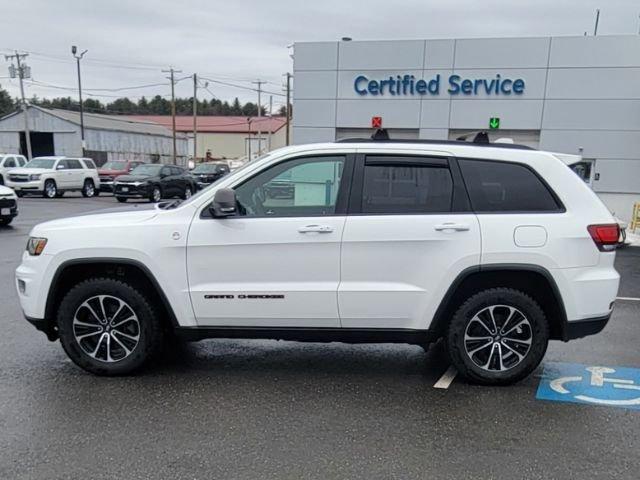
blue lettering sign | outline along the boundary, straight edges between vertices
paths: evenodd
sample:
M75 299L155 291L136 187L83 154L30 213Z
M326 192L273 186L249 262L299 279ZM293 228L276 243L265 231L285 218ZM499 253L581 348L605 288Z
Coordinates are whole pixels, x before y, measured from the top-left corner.
M406 74L380 79L370 79L364 75L357 75L354 81L354 89L357 94L363 96L383 96L387 94L395 96L431 95L435 96L440 95L440 87L441 75L438 74L431 78L417 78L413 75ZM520 78L516 79L503 78L498 74L491 78L463 78L459 75L453 74L448 77L448 84L447 93L452 96L461 94L467 96L478 95L495 96L506 95L523 95L525 88L525 80Z

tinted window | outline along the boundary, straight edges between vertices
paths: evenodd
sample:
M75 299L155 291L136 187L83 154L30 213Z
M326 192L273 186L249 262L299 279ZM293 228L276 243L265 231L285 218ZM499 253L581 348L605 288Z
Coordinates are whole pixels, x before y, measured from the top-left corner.
M522 165L492 161L459 160L460 165L469 194L473 209L478 212L529 212L556 211L560 208L550 191L533 171Z
M92 159L84 159L83 161L86 167L87 168L92 169L96 169L96 166Z
M260 173L235 189L240 208L241 215L250 216L305 216L330 215L336 213L336 204L342 176L342 172L345 160L343 156L329 156L323 157L302 158L284 162Z
M183 175L184 171L184 170L178 167L170 167L172 171L172 175Z
M13 157L9 157L5 160L4 165L4 167L8 168L12 168L17 166L15 159Z
M73 159L69 159L67 160L66 161L66 168L71 169L81 169L83 168L82 165L79 160Z
M376 165L365 165L362 205L362 213L393 213L398 214L413 213L450 212L453 190L453 181L448 168L416 164L412 165Z
M18 156L20 157L16 157L20 166L24 166L26 163L26 159L24 157Z

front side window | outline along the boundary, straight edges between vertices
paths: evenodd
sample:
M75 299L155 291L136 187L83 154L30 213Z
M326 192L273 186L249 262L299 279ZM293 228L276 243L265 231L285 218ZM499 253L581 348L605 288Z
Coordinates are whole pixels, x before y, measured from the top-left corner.
M477 212L539 212L560 211L561 207L558 203L549 189L532 170L523 165L496 161L466 160L461 159L459 162L470 198L473 210Z
M331 215L336 213L336 206L345 160L345 156L324 156L320 157L301 158L284 162L258 174L235 189L239 207L240 215L258 217L270 216L279 217L293 217Z
M453 192L453 182L449 169L445 167L415 164L376 164L365 164L362 205L362 214L408 214L450 212L451 208Z
M9 157L5 160L4 165L4 167L9 168L13 168L17 166L15 159L13 157Z

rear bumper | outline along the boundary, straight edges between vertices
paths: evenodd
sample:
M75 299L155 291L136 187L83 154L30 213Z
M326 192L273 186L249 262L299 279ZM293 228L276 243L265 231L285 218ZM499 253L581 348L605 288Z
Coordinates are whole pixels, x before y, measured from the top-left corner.
M586 319L578 321L566 322L563 341L567 341L585 337L599 333L605 328L612 314L612 312L604 316Z

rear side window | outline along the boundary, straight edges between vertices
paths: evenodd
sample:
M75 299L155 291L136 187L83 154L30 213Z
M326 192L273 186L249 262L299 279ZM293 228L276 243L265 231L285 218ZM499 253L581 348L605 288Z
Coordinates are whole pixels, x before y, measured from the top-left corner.
M550 190L532 170L523 165L494 161L466 160L460 159L459 163L470 198L473 210L477 212L554 212L563 209Z
M81 169L83 168L82 165L79 160L73 159L69 159L67 160L66 161L66 168L71 169Z
M362 207L362 214L404 214L450 212L453 192L453 182L449 169L444 167L416 164L379 164L366 164L364 170L364 177Z

